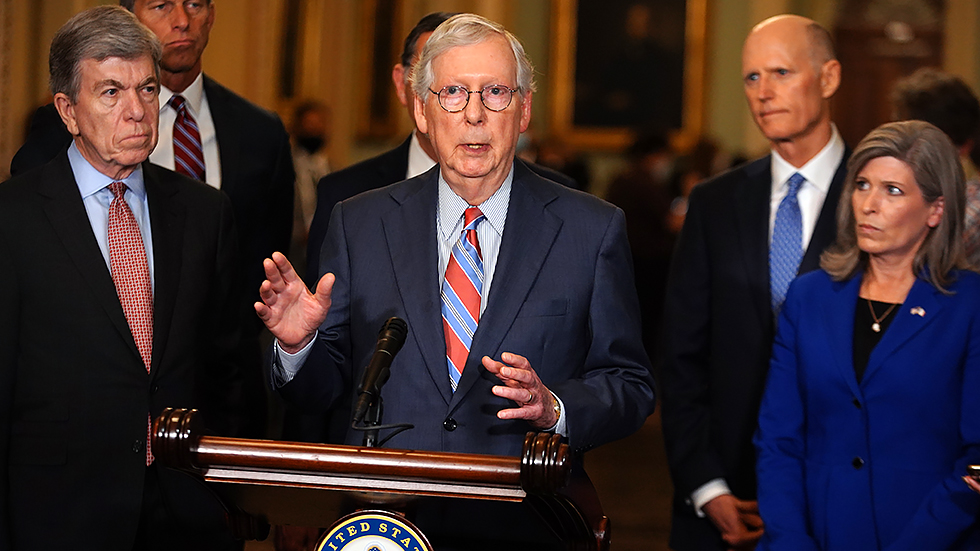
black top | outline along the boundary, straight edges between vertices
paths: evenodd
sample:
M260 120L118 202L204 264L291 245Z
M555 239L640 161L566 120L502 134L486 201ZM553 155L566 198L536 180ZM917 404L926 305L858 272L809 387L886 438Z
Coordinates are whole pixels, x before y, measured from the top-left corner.
M857 380L860 384L872 351L895 317L895 312L900 308L899 304L888 303L870 300L859 297L856 304L854 328L853 333L853 362ZM872 329L874 322L877 317L880 331L876 332ZM874 310L873 318L869 303Z

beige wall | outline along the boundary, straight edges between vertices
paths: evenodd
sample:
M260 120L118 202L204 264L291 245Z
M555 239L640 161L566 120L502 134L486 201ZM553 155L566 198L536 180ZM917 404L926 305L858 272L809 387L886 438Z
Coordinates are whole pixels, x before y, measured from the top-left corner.
M392 141L358 140L356 134L359 65L362 61L359 46L366 34L362 14L364 2L357 0L307 0L307 28L302 40L307 52L300 70L298 96L321 99L333 107L333 138L329 150L335 166L343 166L389 147ZM837 0L708 0L708 24L704 130L728 149L756 154L766 147L750 119L741 90L740 51L742 40L753 24L766 17L786 10L810 16L829 26L833 21ZM51 36L68 17L86 7L112 1L84 0L0 0L0 176L5 176L10 158L20 145L28 117L36 106L48 101L46 57ZM278 97L277 81L279 73L282 17L285 0L216 0L216 24L205 57L205 72L261 106L278 111L288 123L289 105ZM521 37L536 65L539 88L534 100L533 129L541 135L548 131L548 64L551 0L403 0L400 25L407 31L421 15L435 10L475 11L501 22ZM980 0L948 0L946 69L962 76L980 91ZM400 114L400 136L411 127L406 114Z

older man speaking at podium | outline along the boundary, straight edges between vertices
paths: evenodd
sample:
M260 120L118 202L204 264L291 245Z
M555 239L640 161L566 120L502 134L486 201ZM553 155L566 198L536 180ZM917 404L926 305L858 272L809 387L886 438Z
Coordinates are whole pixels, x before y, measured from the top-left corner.
M473 14L458 14L441 25L426 44L412 74L417 125L432 141L440 164L418 177L360 195L335 206L325 242L315 294L310 292L280 253L265 261L266 279L256 311L277 338L272 378L284 398L311 411L322 410L354 392L355 382L374 351L379 327L393 315L408 321L408 340L391 366L391 377L383 391L385 422L411 422L416 427L392 437L390 447L518 456L527 430L553 430L567 436L573 449L580 451L632 434L654 408L653 381L640 336L640 322L622 211L594 197L569 189L532 173L514 154L518 138L530 122L534 72L520 42L500 25ZM361 443L358 434L348 434L348 444Z

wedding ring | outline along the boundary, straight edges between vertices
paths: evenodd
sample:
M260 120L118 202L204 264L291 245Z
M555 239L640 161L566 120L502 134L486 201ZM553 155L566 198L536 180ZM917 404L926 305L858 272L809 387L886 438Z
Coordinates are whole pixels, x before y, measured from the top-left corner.
M530 403L533 399L533 394L531 390L530 389L526 389L528 392L529 397L525 403L525 405Z

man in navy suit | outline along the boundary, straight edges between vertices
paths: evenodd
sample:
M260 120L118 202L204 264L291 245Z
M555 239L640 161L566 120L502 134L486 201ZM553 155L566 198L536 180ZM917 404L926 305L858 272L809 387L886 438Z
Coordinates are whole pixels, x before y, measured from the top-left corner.
M754 452L751 441L754 432L774 334L774 296L770 283L770 245L781 203L795 204L801 235L795 235L795 247L802 260L788 270L788 277L818 268L820 254L836 236L836 208L846 168L847 150L830 118L830 100L840 83L840 67L828 32L813 21L799 16L776 16L757 25L746 40L742 55L744 91L756 124L770 142L771 154L698 185L691 195L687 216L673 256L665 300L663 392L663 425L667 454L675 491L670 547L679 551L753 549L764 529L757 513ZM790 201L789 182L798 173L804 180Z
M280 253L264 261L268 280L262 284L256 310L277 339L272 377L285 399L310 409L322 409L353 391L353 383L374 352L379 328L392 315L408 321L408 340L391 367L391 377L383 391L386 422L412 422L416 427L391 438L391 447L461 452L518 455L527 430L553 430L567 436L573 449L582 451L635 432L654 409L653 381L640 336L640 323L622 211L598 199L537 176L514 156L518 138L530 122L533 73L520 42L499 25L473 14L453 16L431 35L413 72L416 121L432 142L440 164L421 176L341 202L334 210L323 249L323 274L312 294ZM459 374L451 376L440 294L452 249L460 245L465 209L478 206L484 217L475 222L483 274L477 325ZM348 443L360 443L360 436L349 435Z
M306 280L314 283L320 275L320 254L329 223L332 210L337 203L361 193L420 175L430 169L436 162L436 153L427 135L416 128L409 137L394 149L323 177L317 185L317 206L308 237ZM349 423L349 404L341 403L328 414L304 415L290 407L286 408L282 439L319 442L342 442ZM422 17L405 39L400 61L392 68L392 79L399 102L407 108L411 121L415 122L414 95L409 82L410 72L428 38L439 25L455 13L435 12ZM577 189L576 182L567 176L542 166L528 162L528 167L538 175Z
M308 281L315 281L319 272L320 249L323 243L334 204L363 192L420 175L436 164L436 153L427 135L416 129L400 145L389 151L323 177L317 185L317 209L309 231L307 247L307 271ZM399 102L407 109L411 119L415 124L414 95L409 82L411 70L430 35L440 24L455 14L444 12L433 12L421 18L405 39L400 60L392 69L392 79ZM539 175L575 189L580 189L575 180L559 172L534 163L527 163L532 170Z
M285 400L312 412L324 410L340 400L353 398L355 385L374 352L379 328L393 315L407 321L408 339L390 367L390 379L382 390L385 423L413 423L415 428L391 437L390 447L519 456L527 430L554 431L564 435L578 453L635 432L654 408L653 381L641 339L639 314L622 211L596 198L538 176L514 157L518 138L530 122L533 72L518 40L499 25L475 15L461 13L445 22L431 35L412 74L416 122L431 141L440 163L420 176L343 201L334 208L320 261L324 273L312 294L280 253L265 261L267 280L262 285L256 311L277 338L272 378ZM464 212L474 206L483 214L464 235L475 235L481 286L468 310L478 319L466 352L458 354L457 333L443 303L451 264L470 265L452 250L463 247ZM456 522L443 517L439 529L481 531L476 526L490 522L503 530L511 525L492 516ZM350 430L346 443L361 444L361 437Z

